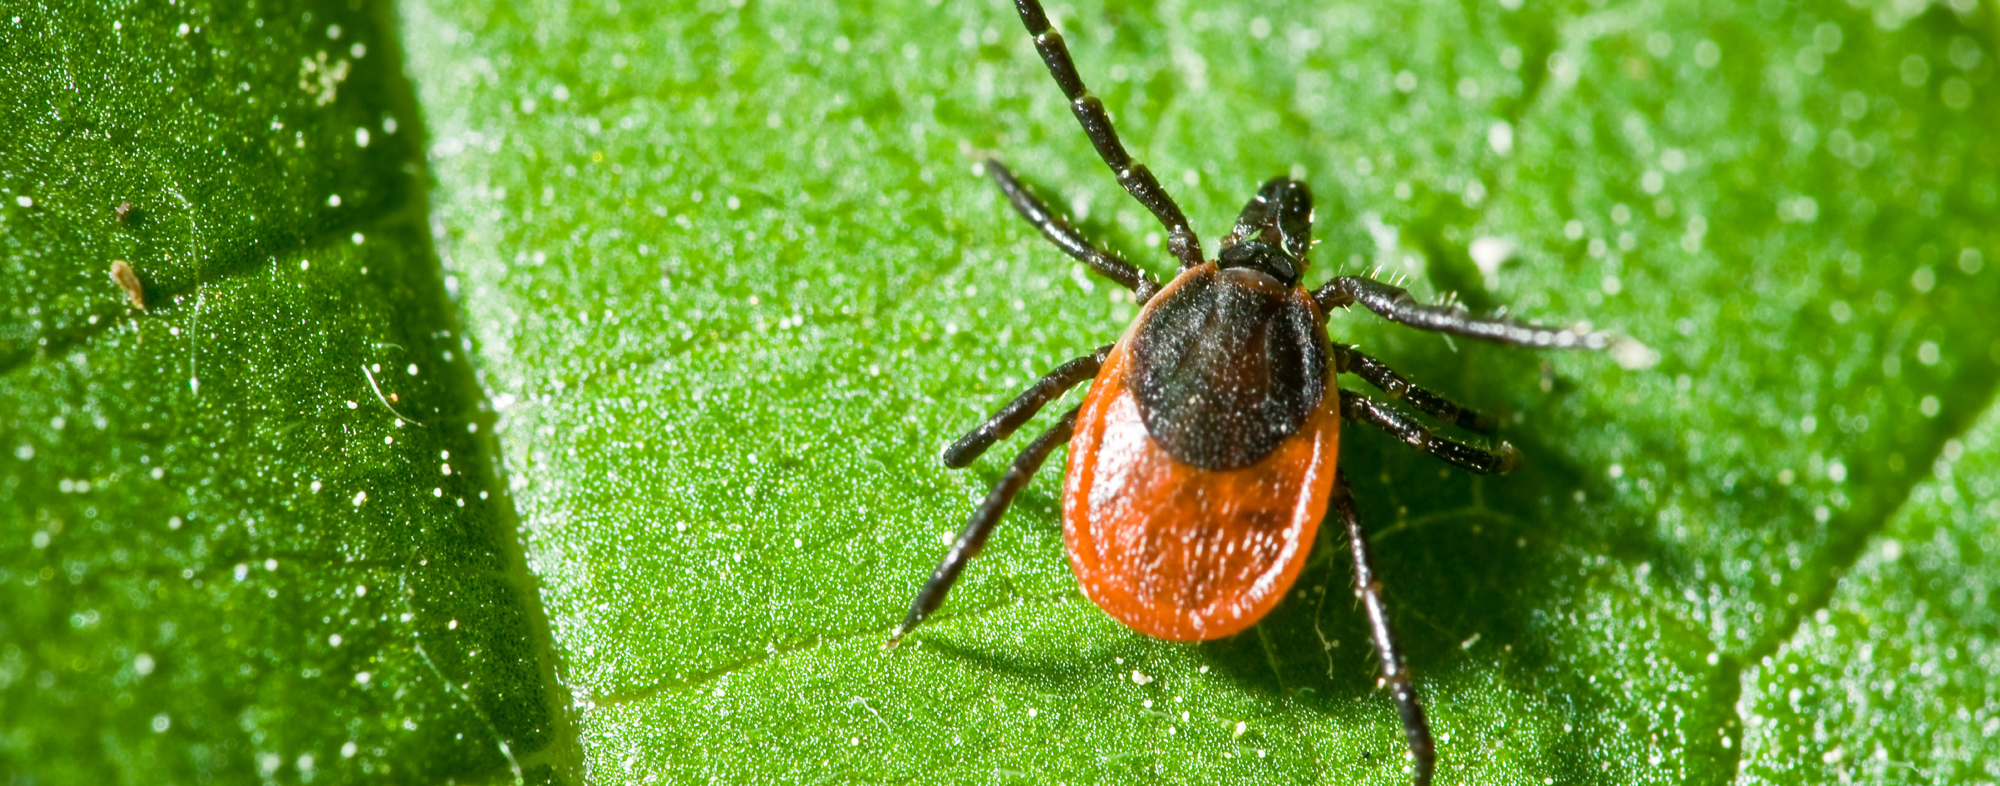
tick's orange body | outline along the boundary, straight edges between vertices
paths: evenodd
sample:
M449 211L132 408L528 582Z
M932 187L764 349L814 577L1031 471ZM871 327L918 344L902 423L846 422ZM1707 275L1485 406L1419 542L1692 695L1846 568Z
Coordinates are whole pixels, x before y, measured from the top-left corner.
M1182 641L1209 640L1237 633L1269 613L1293 584L1315 540L1333 486L1340 429L1336 395L1325 395L1302 427L1256 464L1222 471L1205 470L1176 461L1149 433L1127 379L1133 332L1152 314L1149 307L1113 349L1082 403L1070 443L1063 497L1064 538L1070 562L1086 595L1106 612L1137 631L1160 638ZM1302 288L1295 294L1323 325L1323 318ZM1176 289L1177 279L1151 301L1166 302Z

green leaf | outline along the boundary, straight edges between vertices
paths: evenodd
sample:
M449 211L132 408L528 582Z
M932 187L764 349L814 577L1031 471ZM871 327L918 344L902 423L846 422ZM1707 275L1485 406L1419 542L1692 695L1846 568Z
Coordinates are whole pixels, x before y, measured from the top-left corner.
M1129 781L1407 783L1402 734L1349 589L1346 546L1326 529L1291 599L1249 633L1196 646L1153 641L1122 627L1081 597L1061 550L1057 468L1043 470L933 620L892 653L879 644L1025 433L964 472L941 469L934 453L1045 370L1118 336L1136 308L1037 237L973 168L969 149L997 154L1101 242L1165 276L1160 231L1095 158L1006 3L410 3L390 14L321 7L36 12L0 30L0 121L19 146L0 149L0 412L0 768L52 780L561 779L596 782ZM1374 270L1426 297L1628 333L1650 352L1532 353L1414 333L1361 313L1334 315L1329 330L1460 402L1500 414L1529 463L1507 478L1469 477L1362 427L1342 447L1450 783L1999 781L1995 684L1996 381L2000 381L2000 147L1994 140L2000 12L1988 4L1087 4L1051 8L1089 83L1210 245L1264 178L1290 172L1316 189L1319 280ZM160 306L132 314L104 271L129 259ZM322 106L320 51L353 70ZM429 205L412 177L422 150L437 181Z
M199 3L168 8L26 8L0 18L0 136L0 271L0 687L0 770L31 783L166 783L458 778L549 774L533 757L560 746L535 620L510 508L485 459L490 431L429 243L421 182L405 173L422 149L393 39L376 16L328 3L260 7ZM136 270L145 310L108 274L116 259Z
M1945 442L1934 476L1915 488L1905 506L1858 559L1834 593L1767 658L1745 671L1743 704L1759 722L1746 729L1744 781L1752 783L1828 782L1841 779L1890 783L1990 781L1992 739L2000 727L2000 684L1996 684L1993 641L2000 640L2000 618L1991 599L2000 570L2000 546L1993 523L2000 518L2000 419L1990 410L1964 438Z
M940 470L933 452L1044 370L1119 335L1133 306L1038 239L971 168L967 148L998 154L1113 247L1165 273L1158 229L1097 163L1006 4L697 4L668 9L550 4L505 11L423 1L405 9L413 66L435 131L441 212L520 490L516 498L574 690L590 769L602 779L1112 781L1148 775L1201 781L1403 782L1401 730L1373 681L1371 646L1349 596L1343 544L1325 539L1291 601L1249 634L1189 647L1124 631L1079 596L1061 553L1053 469L1030 488L933 623L892 654L877 646L1007 457L1002 449L967 473ZM1359 428L1344 445L1451 782L1715 782L1786 769L1801 753L1766 720L1766 676L1946 449L1991 403L2000 355L1989 316L1998 304L1992 8L1868 9L1642 3L1557 5L1085 4L1055 10L1083 74L1210 241L1262 178L1292 171L1318 190L1321 273L1377 270L1417 290L1555 323L1581 319L1634 336L1658 356L1541 355L1416 335L1361 314L1336 317L1331 330L1466 403L1503 412L1530 465L1510 478L1469 478ZM1975 635L1945 668L1962 711L1808 712L1899 760L1947 781L1995 777L1977 665L1994 650ZM1877 644L1863 628L1804 658L1830 669ZM1969 581L1975 606L1996 573L1968 566L1940 586ZM1939 723L1954 726L1955 748L1924 744Z

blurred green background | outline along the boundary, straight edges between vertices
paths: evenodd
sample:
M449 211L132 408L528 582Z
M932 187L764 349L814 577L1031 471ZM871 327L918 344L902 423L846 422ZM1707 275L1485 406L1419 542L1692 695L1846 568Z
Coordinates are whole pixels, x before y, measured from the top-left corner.
M1249 633L1196 646L1153 641L1117 625L1079 594L1061 551L1056 468L1032 484L936 620L891 654L878 645L1020 439L960 473L938 467L936 451L1047 368L1115 338L1136 312L1128 297L1044 243L971 168L971 150L997 154L1095 238L1164 276L1160 230L1098 163L1005 2L697 3L86 2L0 8L0 782L1407 783L1399 723L1375 676L1342 545L1328 528L1290 600ZM1049 9L1128 144L1183 204L1209 251L1256 185L1278 173L1306 179L1319 199L1311 282L1371 270L1433 298L1632 335L1652 357L1522 352L1409 332L1362 313L1333 315L1329 330L1463 403L1499 413L1529 462L1514 476L1476 479L1359 428L1341 446L1440 745L1440 783L2000 783L2000 329L2000 6L1989 0L1867 2L1128 3L1089 1ZM114 259L138 271L148 308L135 311L108 273Z

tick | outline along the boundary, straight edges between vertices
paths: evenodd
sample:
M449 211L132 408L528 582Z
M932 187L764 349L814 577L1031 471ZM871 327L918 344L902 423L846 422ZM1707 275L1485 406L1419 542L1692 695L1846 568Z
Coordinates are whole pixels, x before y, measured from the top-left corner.
M1091 381L1083 401L1025 447L974 513L884 646L892 646L936 609L1014 499L1058 444L1069 444L1062 499L1065 551L1084 593L1104 611L1140 633L1176 641L1203 641L1238 633L1268 614L1294 583L1330 504L1350 541L1357 587L1387 687L1405 726L1416 784L1431 781L1436 749L1395 635L1362 523L1336 462L1341 424L1347 420L1383 429L1418 450L1475 473L1503 474L1519 466L1521 454L1504 440L1489 450L1441 436L1404 411L1336 385L1336 374L1351 373L1422 414L1469 431L1490 433L1495 423L1413 383L1380 361L1327 338L1326 314L1358 304L1388 320L1423 330L1525 347L1602 349L1610 343L1608 335L1475 316L1458 307L1419 303L1403 289L1362 276L1341 276L1313 291L1301 286L1311 246L1312 200L1307 184L1284 177L1268 180L1246 204L1214 259L1207 259L1181 210L1152 174L1126 152L1100 100L1088 93L1061 36L1052 27L1038 0L1015 0L1019 16L1091 143L1128 193L1159 220L1180 271L1164 286L1135 266L1091 242L1024 187L1004 165L988 159L983 166L1015 209L1067 254L1131 291L1142 310L1118 340L1059 366L942 452L945 465L963 469L1073 387Z

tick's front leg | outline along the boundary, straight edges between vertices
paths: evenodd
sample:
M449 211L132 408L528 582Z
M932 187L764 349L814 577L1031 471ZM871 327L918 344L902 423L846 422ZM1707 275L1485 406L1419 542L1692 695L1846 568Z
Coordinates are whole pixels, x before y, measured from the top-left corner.
M1388 320L1419 329L1500 343L1539 348L1604 349L1612 344L1612 336L1607 333L1548 327L1499 317L1476 317L1460 306L1438 306L1419 303L1405 289L1364 277L1348 276L1337 278L1315 291L1312 296L1323 312L1358 303Z

